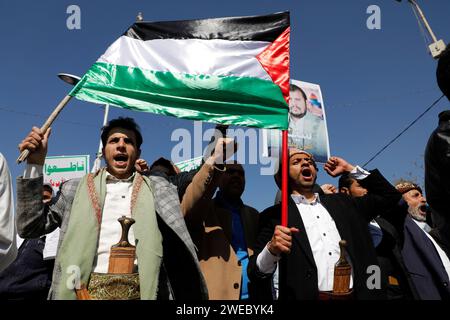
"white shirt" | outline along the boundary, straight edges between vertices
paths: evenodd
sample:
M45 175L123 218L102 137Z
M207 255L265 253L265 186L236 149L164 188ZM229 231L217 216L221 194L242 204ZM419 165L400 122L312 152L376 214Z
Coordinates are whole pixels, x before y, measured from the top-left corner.
M377 222L373 219L368 223L371 225L379 229L381 229L381 228Z
M121 180L107 173L106 188L106 195L104 204L96 259L94 261L94 268L93 272L102 273L107 273L109 265L109 258L111 246L119 242L122 231L120 223L116 220L124 215L130 217L131 215L131 206L132 186L134 175L127 179ZM35 178L43 174L43 165L28 164L23 176L25 179L30 178ZM130 243L134 245L135 241L133 227L131 226L128 239ZM48 244L46 238L46 246L54 246L53 242Z
M447 255L446 254L436 242L429 234L429 232L431 228L426 222L422 221L418 221L414 219L412 219L425 233L427 236L431 241L436 249L445 269L448 276L450 279L450 261Z
M313 202L309 203L306 198L300 195L296 196L291 196L296 203L302 219L317 269L318 285L319 291L332 291L333 287L334 273L334 267L340 256L340 251L339 242L341 238L337 229L334 221L326 209L320 202L321 201L317 193ZM274 272L280 257L272 255L269 251L266 246L257 257L257 266L260 272L270 274ZM367 177L370 173L357 166L349 173L351 177L359 180ZM350 288L352 288L353 282L353 276L351 276L350 283ZM346 257L350 263L349 257Z
M16 234L17 233L15 223L14 214L13 193L11 177L8 166L5 159L0 152L0 272L4 269L12 262L13 262L17 255Z
M43 251L43 258L44 260L55 259L57 251L58 243L59 243L60 229L57 227L54 231L46 235L45 241L45 245Z
M292 196L300 213L317 268L318 284L319 291L332 291L334 279L334 267L340 256L340 251L339 242L341 238L334 221L324 206L320 203L320 199L317 193L316 198L313 202L309 203L307 199L302 196ZM350 282L350 287L352 287L352 276Z
M118 219L122 216L131 217L131 206L132 186L134 175L127 179L118 179L108 173L107 172L106 187L106 195L103 209L98 248L96 260L94 262L94 268L93 272L102 273L108 273L109 259L111 246L119 242L121 237L122 229ZM131 244L135 245L135 239L133 230L133 226L130 227L128 239Z

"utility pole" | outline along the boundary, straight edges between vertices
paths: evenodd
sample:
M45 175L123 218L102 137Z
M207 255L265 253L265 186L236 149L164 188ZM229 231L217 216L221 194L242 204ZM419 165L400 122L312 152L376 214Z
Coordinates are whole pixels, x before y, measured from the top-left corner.
M433 43L429 44L428 47L432 56L434 59L438 59L441 54L442 54L446 47L446 46L443 40L437 40L437 38L434 33L423 12L420 7L416 1L417 0L408 0L408 1L411 5L413 9L417 14L420 19L419 23L421 23L426 29L431 37L433 41ZM403 0L397 0L396 1L400 2Z

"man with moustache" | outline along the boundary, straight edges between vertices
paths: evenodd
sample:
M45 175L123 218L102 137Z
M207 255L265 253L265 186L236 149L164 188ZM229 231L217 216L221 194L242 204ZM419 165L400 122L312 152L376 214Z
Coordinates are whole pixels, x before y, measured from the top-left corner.
M387 297L389 300L410 299L418 299L418 295L405 266L401 252L403 243L403 226L405 214L401 212L389 215L390 221L386 220L381 214L372 220L368 226L376 252L379 265L381 269L381 285L387 287ZM343 173L339 179L339 192L347 194L352 197L361 197L367 194L368 190L361 186L356 179L351 178L348 173Z
M289 114L289 145L292 147L296 146L299 148L304 148L305 143L305 139L311 139L312 136L311 133L306 130L305 122L305 117L307 114L307 100L306 95L303 90L299 87L295 85L291 84L290 87Z
M331 157L324 166L328 174L335 177L347 172L370 192L359 198L352 198L345 194L329 194L319 195L313 191L318 169L313 157L307 152L297 149L289 149L289 173L288 228L280 225L281 205L276 205L267 209L261 214L259 231L255 247L255 254L250 258L249 269L250 281L259 287L260 299L271 299L270 287L272 276L278 261L280 265L279 300L326 300L339 298L332 293L334 276L334 267L340 256L339 240L347 240L348 259L353 268L350 283L352 294L344 297L348 299L382 299L386 297L385 292L380 288L369 288L367 282L371 274L368 268L377 264L376 254L372 244L367 225L372 218L391 207L396 205L401 196L393 186L376 170L369 172L338 157ZM276 176L277 185L281 182L281 169Z
M325 161L327 152L326 145L325 123L322 117L309 111L310 107L311 107L304 91L296 85L292 84L290 86L289 115L289 136L288 141L289 147L295 147L306 151Z
M181 210L176 185L169 182L167 177L155 176L146 177L136 172L135 163L141 152L140 148L143 140L138 125L130 118L118 118L110 121L102 130L101 136L106 167L84 177L67 181L61 187L56 197L47 205L42 204L42 169L47 151L50 129L44 134L35 126L19 146L20 151L30 150L24 175L17 179L17 220L19 235L25 238L39 237L61 226L60 239L49 299L68 299L85 298L89 295L94 299L120 299L124 300L139 299L169 299L196 300L207 299L208 295L204 280L200 270L194 246L187 230ZM136 221L131 227L129 234L130 242L136 244L136 256L133 273L119 276L109 273L108 266L111 246L117 243L121 237L121 227L117 219L124 215L131 217ZM223 147L229 142L225 139L219 142L212 156L207 159L197 175L200 177L195 185L200 191L194 194L200 198L213 174L216 161L222 160Z
M403 230L404 242L402 248L402 254L405 265L418 294L420 299L425 300L446 300L450 299L450 288L449 284L450 270L450 261L448 255L433 238L430 234L431 228L426 221L427 209L427 205L425 197L423 197L421 188L416 184L409 181L402 181L396 185L396 189L402 194L403 199L402 204L403 210L407 210L407 214L404 221ZM399 217L402 215L397 213Z

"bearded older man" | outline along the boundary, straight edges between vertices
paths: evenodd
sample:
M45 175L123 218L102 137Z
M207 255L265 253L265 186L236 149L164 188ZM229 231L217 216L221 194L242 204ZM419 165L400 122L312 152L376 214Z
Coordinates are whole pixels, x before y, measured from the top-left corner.
M450 264L449 257L429 233L432 230L426 221L427 210L426 209L427 204L420 187L415 183L408 181L402 181L396 185L396 189L402 194L403 200L403 210L408 210L402 226L404 230L399 230L403 237L402 254L405 266L415 287L420 299L425 300L442 300L450 299L450 289L449 285L450 269ZM396 216L401 217L403 213L399 212Z

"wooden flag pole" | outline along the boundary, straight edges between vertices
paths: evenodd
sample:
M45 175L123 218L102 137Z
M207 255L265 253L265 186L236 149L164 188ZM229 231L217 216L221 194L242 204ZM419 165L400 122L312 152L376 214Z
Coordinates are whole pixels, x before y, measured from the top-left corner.
M282 204L281 221L281 225L287 227L288 219L288 162L288 130L283 130L282 133L282 191Z
M73 97L69 95L66 95L60 102L49 117L41 128L40 128L43 134L45 134L47 130L65 106L70 100ZM28 149L24 150L23 150L17 160L16 159L17 164L19 164L27 159L27 158L29 154L30 153Z

